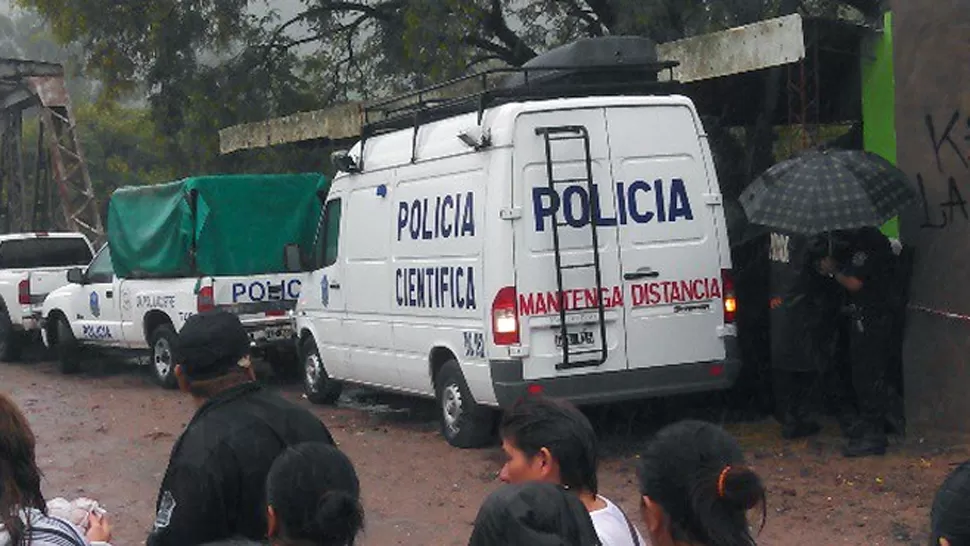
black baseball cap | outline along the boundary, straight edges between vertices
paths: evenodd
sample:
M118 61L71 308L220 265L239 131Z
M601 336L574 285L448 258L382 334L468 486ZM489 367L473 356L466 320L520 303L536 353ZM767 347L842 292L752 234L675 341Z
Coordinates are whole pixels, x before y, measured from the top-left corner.
M241 366L240 361L251 353L251 341L240 320L236 315L222 310L213 310L193 315L187 319L179 334L176 354L178 362L186 376L191 379L200 380L211 379L225 375L231 370Z
M965 546L970 545L970 461L966 461L955 469L946 479L938 491L932 506L931 515L931 523L934 546L939 543L939 538L947 538L952 546Z

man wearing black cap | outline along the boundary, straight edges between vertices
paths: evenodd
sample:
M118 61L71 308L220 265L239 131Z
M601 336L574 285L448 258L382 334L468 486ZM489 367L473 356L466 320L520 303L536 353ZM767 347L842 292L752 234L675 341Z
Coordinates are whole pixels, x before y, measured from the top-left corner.
M191 316L181 330L176 350L176 374L181 390L192 395L200 407L174 446L158 496L156 521L147 541L148 546L189 545L237 537L259 540L266 536L265 480L272 463L289 446L304 442L334 442L326 426L310 412L262 388L256 381L250 362L250 339L237 316L223 311L213 311Z

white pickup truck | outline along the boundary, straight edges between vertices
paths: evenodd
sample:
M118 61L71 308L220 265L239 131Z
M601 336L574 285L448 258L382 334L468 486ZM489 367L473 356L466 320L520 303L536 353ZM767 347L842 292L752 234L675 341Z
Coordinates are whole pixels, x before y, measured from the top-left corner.
M67 284L67 272L70 268L89 263L93 254L89 241L81 233L54 233L38 232L0 235L0 361L14 361L19 359L26 344L39 333L42 304L49 293Z
M210 277L143 279L121 279L114 274L109 248L106 244L86 269L72 269L66 274L70 284L51 293L43 305L43 334L45 344L57 352L62 372L71 373L79 369L83 353L93 351L119 352L126 355L149 353L151 369L155 380L166 389L178 385L174 374L173 349L179 331L187 318L195 313L220 307L238 314L251 336L254 346L279 371L296 359L292 312L301 290L303 274L269 274L241 277Z

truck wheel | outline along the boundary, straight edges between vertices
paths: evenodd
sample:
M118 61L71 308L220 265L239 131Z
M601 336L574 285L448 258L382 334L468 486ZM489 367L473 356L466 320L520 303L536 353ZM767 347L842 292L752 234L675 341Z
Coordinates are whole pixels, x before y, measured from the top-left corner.
M0 361L9 362L20 361L26 339L24 334L15 330L9 315L4 308L0 317Z
M304 392L308 400L315 404L333 404L339 399L342 389L342 384L330 378L325 369L323 361L320 356L314 340L310 338L303 342L301 352L304 365Z
M167 389L173 389L177 387L177 382L175 371L174 348L178 337L171 324L164 324L155 328L150 337L152 374L156 383Z
M300 359L297 353L294 349L286 349L275 347L271 347L266 349L264 357L269 364L276 378L280 380L290 381L299 377L300 367Z
M457 448L473 448L485 446L492 440L495 416L493 411L476 403L471 394L457 361L451 360L446 362L439 372L436 381L436 393L440 411L441 431L448 443Z
M81 367L81 349L66 318L62 316L57 316L55 324L56 338L56 343L54 347L55 352L58 358L59 368L62 374L73 374L79 372Z

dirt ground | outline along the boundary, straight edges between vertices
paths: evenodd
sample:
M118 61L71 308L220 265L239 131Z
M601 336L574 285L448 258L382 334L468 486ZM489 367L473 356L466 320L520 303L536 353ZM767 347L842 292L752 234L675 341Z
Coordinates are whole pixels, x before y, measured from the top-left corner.
M44 492L48 496L91 496L107 507L114 522L116 546L142 544L153 520L155 496L173 443L195 409L190 398L153 386L145 370L122 364L89 364L84 374L63 378L49 362L22 364L0 364L0 390L10 393L26 411L39 440L39 463L45 474ZM965 446L940 446L913 437L904 445L895 445L886 458L846 461L838 455L839 441L833 424L820 439L783 444L772 421L726 423L746 447L751 463L769 485L767 520L758 544L792 546L925 544L929 508L934 492L952 465L970 457ZM477 509L486 495L496 487L501 455L498 447L476 450L453 450L438 435L431 404L356 392L335 408L312 407L355 463L362 482L368 529L362 546L417 545L449 546L466 544ZM637 443L663 423L636 415L634 420L602 434L605 459L600 472L601 492L636 515L635 455ZM304 404L297 386L280 385L285 395Z

